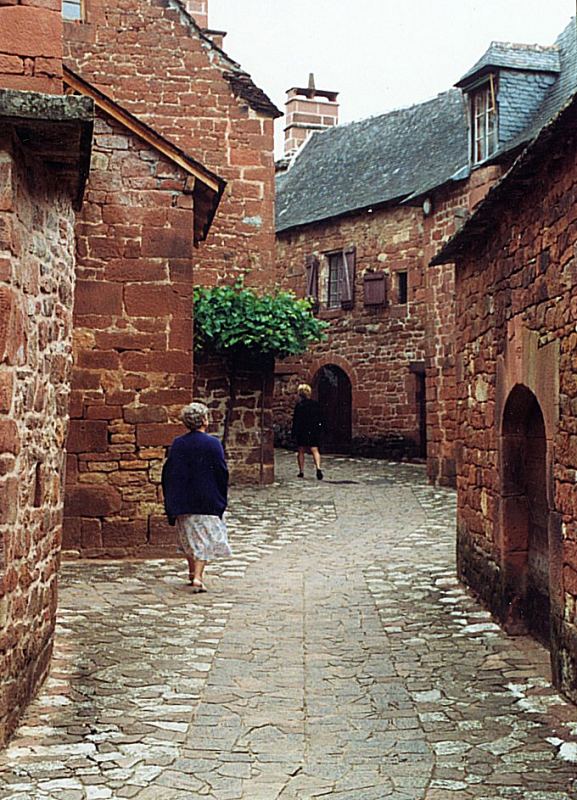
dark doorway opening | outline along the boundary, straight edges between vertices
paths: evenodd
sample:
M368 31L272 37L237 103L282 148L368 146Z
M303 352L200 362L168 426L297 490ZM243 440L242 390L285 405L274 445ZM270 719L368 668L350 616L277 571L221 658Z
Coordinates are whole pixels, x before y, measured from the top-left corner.
M546 465L547 446L545 427L542 411L534 394L524 386L518 385L512 391L505 406L502 431L502 484L504 565L512 620L548 647L550 642L550 574L548 529L549 517Z
M317 373L313 381L313 392L320 405L324 426L322 441L323 450L328 453L350 453L352 434L352 389L350 380L345 372L338 366L331 364L322 367Z
M411 372L414 376L415 384L415 403L418 427L417 436L417 450L416 455L420 458L426 458L427 454L427 424L426 381L425 366L423 362L415 362L410 365Z

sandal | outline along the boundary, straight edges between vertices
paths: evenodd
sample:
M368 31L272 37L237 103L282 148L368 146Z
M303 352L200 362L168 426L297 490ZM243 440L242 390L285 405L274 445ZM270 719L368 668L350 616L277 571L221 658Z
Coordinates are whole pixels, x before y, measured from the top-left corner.
M207 592L207 589L201 580L192 579L191 583L192 587L192 592L195 593L202 593Z

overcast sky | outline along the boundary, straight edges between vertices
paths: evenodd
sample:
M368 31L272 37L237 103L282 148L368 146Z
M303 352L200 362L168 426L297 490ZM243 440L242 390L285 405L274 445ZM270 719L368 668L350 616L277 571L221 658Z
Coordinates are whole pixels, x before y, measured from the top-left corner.
M227 0L209 0L209 26L228 32L223 48L244 68L279 107L284 111L285 93L289 87L307 85L309 72L315 72L316 87L339 92L341 122L349 122L426 100L447 89L473 65L493 40L551 45L575 13L577 0L228 0ZM277 127L277 156L282 140L282 120Z

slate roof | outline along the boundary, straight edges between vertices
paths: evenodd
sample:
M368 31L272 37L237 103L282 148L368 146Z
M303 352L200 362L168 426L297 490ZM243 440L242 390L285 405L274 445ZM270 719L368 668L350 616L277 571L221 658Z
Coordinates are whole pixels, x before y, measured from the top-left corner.
M410 202L449 181L466 179L470 173L466 111L461 89L453 89L426 103L313 134L297 155L289 169L277 177L277 232L393 201ZM546 47L493 43L485 55L466 75L472 75L484 58L501 59L500 69L531 73L525 87L510 80L510 91L519 92L518 103L531 112L511 130L511 139L501 143L492 160L526 146L569 101L577 91L577 42L575 24L573 19L552 47ZM509 96L508 101L514 108L516 98ZM543 81L536 80L538 72L543 75Z
M453 89L427 102L362 121L336 127L313 135L299 153L290 169L277 177L277 231L283 230L407 197L425 182L435 186L444 183L466 162L468 145L465 109L461 91Z
M459 87L466 86L472 78L493 68L517 69L525 72L532 71L557 73L561 70L559 49L555 46L550 47L500 42L492 42L485 54L480 59L455 85Z

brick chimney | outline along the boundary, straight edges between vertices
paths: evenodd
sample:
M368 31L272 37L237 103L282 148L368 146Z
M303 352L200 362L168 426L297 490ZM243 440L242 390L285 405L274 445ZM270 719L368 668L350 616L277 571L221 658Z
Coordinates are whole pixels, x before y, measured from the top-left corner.
M44 0L0 0L0 88L32 91L53 94L62 94L62 52L63 26L61 4L58 0L48 3Z
M287 91L285 139L285 156L290 156L303 144L312 132L332 127L338 124L338 114L339 106L337 102L338 92L315 89L314 73L310 73L308 87L304 88L294 87Z
M208 0L186 0L187 9L189 13L195 20L201 29L205 29L208 28Z

